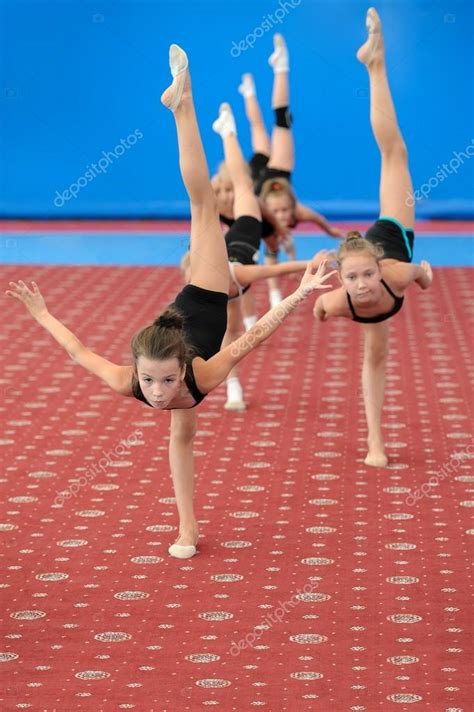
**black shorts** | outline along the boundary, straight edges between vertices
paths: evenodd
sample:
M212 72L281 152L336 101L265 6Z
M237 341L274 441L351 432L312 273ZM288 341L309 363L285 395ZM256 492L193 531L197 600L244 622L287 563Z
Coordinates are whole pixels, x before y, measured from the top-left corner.
M261 235L264 240L269 237L274 235L275 233L275 229L273 225L268 221L264 218L262 218L262 231Z
M414 231L410 229L406 229L403 225L393 218L387 217L381 217L370 227L366 233L365 237L368 241L381 247L384 251L384 255L383 259L393 259L403 262L412 262L414 242Z
M244 265L250 265L254 264L258 261L258 257L262 232L262 222L251 216L241 216L235 220L225 235L225 238L229 261L234 262L238 262Z
M283 178L291 183L291 172L276 168L268 168L267 166L270 157L265 154L259 153L255 153L249 161L249 164L255 192L258 196L261 193L263 185L267 180L272 179Z
M228 295L221 292L213 291L189 284L179 293L171 306L175 306L184 317L184 330L187 343L194 348L194 356L199 356L207 360L220 351L222 341L227 327L227 311Z
M254 153L248 163L253 183L257 184L263 171L265 170L269 160L269 156L265 154L261 153Z

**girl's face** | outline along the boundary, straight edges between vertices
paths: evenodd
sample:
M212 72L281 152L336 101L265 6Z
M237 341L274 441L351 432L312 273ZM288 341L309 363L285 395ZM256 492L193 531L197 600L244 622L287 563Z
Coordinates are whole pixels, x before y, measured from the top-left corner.
M232 182L228 179L219 175L218 175L213 182L213 186L217 201L218 212L228 217L233 216L234 191Z
M267 197L265 203L267 207L275 216L284 227L288 227L294 222L294 209L293 202L290 197L285 193L280 195L272 194Z
M154 408L161 409L166 408L179 393L185 373L185 367L181 368L177 358L173 358L165 360L155 360L149 359L143 356L139 356L136 365L138 378L142 392L146 399Z
M340 270L340 280L343 286L349 294L354 304L364 306L370 306L376 303L380 297L381 291L381 270L376 260L369 254L360 253L344 257Z

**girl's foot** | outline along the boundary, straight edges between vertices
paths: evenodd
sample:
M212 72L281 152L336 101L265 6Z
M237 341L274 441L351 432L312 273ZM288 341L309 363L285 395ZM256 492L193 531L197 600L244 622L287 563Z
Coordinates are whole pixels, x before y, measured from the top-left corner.
M245 331L249 331L256 323L258 319L257 315L253 315L245 316L243 318L243 322L245 330Z
M268 60L270 65L272 66L275 73L289 72L289 56L285 41L281 34L278 33L274 35L274 51Z
M357 59L368 67L373 62L377 60L382 61L384 53L382 32L381 21L379 16L374 8L369 8L366 18L366 25L368 32L368 39L360 48L357 53Z
M252 74L248 73L242 75L242 81L238 89L239 93L245 98L251 97L256 95L256 91L254 82Z
M161 97L161 101L165 107L174 113L183 100L191 96L189 75L188 68L188 59L186 54L182 48L175 44L171 44L169 51L169 62L171 73L173 77L173 82L163 93Z
M369 442L368 453L364 461L366 465L380 468L384 468L388 466L388 459L385 454L383 442L375 442L371 444Z
M225 410L237 411L241 412L247 408L243 398L243 391L239 380L236 376L228 379L226 383L227 389L227 400L224 406Z
M219 117L213 122L212 126L213 130L223 138L231 134L237 135L235 122L231 107L228 103L222 103L219 108Z
M270 308L274 308L274 307L279 305L283 299L281 292L279 288L273 288L269 290L269 294Z
M197 548L198 534L197 530L192 530L192 531L180 533L175 541L168 549L168 553L175 558L184 559L190 558L197 553Z

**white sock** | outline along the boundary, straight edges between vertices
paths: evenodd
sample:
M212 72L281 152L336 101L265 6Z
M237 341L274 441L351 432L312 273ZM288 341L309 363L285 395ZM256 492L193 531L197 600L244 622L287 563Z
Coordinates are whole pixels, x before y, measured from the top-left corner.
M237 377L233 377L228 379L226 383L227 387L227 400L231 402L239 402L243 401L243 393L241 385Z
M239 93L245 98L251 97L256 95L254 80L252 75L248 73L242 75L242 81L238 89Z
M235 122L231 107L228 103L222 103L219 108L219 117L213 122L212 126L213 130L223 138L231 134L237 136L237 134Z
M277 288L275 288L270 290L269 295L270 305L272 309L274 307L281 303L282 299L282 295L280 290Z
M289 56L285 41L281 34L278 33L274 35L274 51L268 60L270 65L272 66L275 73L289 72Z
M243 318L244 328L245 326L245 331L248 331L257 321L257 315L252 315L250 316L244 316Z

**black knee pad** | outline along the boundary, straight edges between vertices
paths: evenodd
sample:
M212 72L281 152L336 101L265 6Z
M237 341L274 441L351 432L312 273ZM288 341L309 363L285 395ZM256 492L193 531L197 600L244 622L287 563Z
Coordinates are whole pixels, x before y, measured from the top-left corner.
M275 125L283 128L290 129L293 121L292 116L289 111L289 107L281 107L275 109Z

